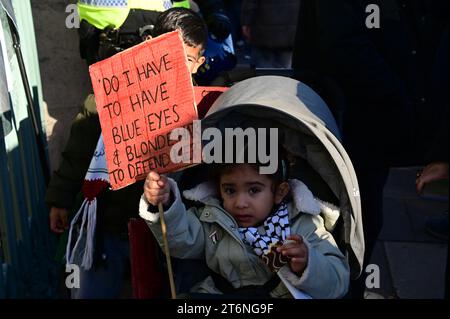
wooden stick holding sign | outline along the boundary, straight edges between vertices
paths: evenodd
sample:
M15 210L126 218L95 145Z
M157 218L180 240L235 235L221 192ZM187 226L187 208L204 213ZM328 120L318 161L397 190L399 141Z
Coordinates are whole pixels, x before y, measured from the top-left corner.
M161 227L163 239L164 249L167 264L169 279L170 286L172 299L176 299L176 289L174 281L173 270L170 257L170 253L168 244L167 235L167 229L164 217L164 210L163 205L164 204L160 203L158 205L160 221L161 223Z
M174 129L183 127L192 131L193 121L198 119L194 101L194 93L191 76L186 61L186 56L180 33L176 31L142 43L91 66L90 73L103 135L110 183L113 190L118 190L145 178L150 171L155 171L160 174L179 170L193 164L188 162L174 163L171 158L171 149L178 141L169 139ZM161 204L159 210L171 289L172 299L176 297L165 223Z

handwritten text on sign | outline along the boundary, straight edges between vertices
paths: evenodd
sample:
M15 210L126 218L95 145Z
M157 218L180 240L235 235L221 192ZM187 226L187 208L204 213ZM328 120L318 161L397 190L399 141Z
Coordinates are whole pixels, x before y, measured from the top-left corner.
M103 134L110 182L113 189L119 189L145 178L150 169L163 173L179 169L187 164L173 164L170 159L170 148L179 141L170 140L170 132L177 127L185 127L191 130L193 120L197 119L197 113L195 108L192 83L181 38L178 32L172 32L148 41L91 66L90 73Z

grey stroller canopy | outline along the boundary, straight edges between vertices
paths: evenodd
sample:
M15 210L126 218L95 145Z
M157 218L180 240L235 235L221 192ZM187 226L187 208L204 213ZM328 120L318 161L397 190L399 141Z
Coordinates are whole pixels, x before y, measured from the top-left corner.
M209 127L222 127L233 128L240 127L241 123L249 118L259 120L271 127L276 127L281 133L282 138L280 142L286 151L308 163L309 169L313 169L327 185L337 200L340 211L340 218L341 222L333 233L338 244L347 256L350 265L352 278L356 278L361 274L364 252L364 244L361 213L361 206L357 179L352 163L340 141L340 132L332 114L323 100L310 88L304 84L289 78L274 76L263 76L248 79L236 84L218 98L202 121L202 128ZM322 198L320 192L315 194L318 198Z

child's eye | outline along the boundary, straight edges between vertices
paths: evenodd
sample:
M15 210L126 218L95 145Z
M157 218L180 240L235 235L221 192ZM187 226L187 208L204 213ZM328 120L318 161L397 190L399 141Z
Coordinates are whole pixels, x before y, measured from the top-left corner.
M228 195L232 195L235 191L234 189L230 188L224 188L224 193Z
M252 187L249 189L249 193L252 195L260 192L261 191L260 188L256 187Z

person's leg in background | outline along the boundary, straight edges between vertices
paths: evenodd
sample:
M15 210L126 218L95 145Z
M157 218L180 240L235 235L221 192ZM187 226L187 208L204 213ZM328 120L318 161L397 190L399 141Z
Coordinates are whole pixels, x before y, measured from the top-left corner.
M72 289L71 293L72 299L110 299L119 298L121 294L123 286L123 280L126 267L126 263L129 263L129 246L128 241L113 235L106 235L104 238L104 252L101 264L95 265L89 270L85 270L80 266L80 289Z
M274 52L274 59L275 57L274 66L277 68L291 68L292 64L292 58L293 54L292 50L288 50L280 49Z
M366 276L365 268L369 265L372 253L383 224L383 189L388 176L389 168L387 167L358 167L355 162L355 168L358 178L361 198L363 227L364 231L365 246L365 250L363 268L361 276L358 279L351 282L350 291L352 299L363 299L366 286L365 282Z
M251 46L251 50L252 64L253 64L258 68L272 68L272 57L270 53L266 49L253 46Z

